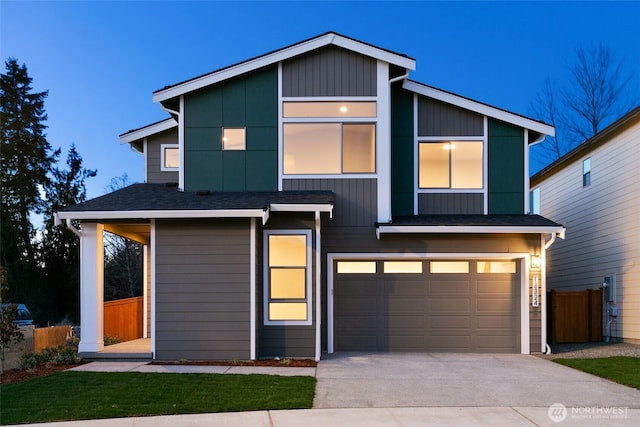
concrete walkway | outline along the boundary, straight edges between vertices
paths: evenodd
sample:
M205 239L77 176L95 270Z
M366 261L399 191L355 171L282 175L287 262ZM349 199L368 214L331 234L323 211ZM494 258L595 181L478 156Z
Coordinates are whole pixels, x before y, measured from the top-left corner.
M485 426L640 426L640 391L613 383L533 356L477 354L360 354L331 355L314 368L246 367L151 365L139 362L96 362L72 368L76 371L198 372L203 373L242 374L315 375L318 381L313 409L142 417L46 424L52 426L80 427L201 426L287 426L324 427L328 425L371 426L447 426L454 425Z

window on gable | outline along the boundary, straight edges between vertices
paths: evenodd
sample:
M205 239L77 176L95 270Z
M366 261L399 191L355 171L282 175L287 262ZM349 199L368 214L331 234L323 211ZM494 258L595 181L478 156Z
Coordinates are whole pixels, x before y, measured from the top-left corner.
M419 188L464 189L483 189L483 141L438 141L436 142L419 142Z
M284 101L283 106L283 173L291 175L318 174L368 174L376 172L376 101L317 101L303 102Z
M223 128L222 141L222 150L246 150L246 132L245 128Z
M161 171L177 171L179 168L179 149L177 144L161 144Z
M591 181L591 157L587 158L583 161L583 187L586 187L590 185Z
M266 325L301 324L311 324L311 253L310 248L311 232L307 230L281 231L270 230L265 232L265 294L264 321Z

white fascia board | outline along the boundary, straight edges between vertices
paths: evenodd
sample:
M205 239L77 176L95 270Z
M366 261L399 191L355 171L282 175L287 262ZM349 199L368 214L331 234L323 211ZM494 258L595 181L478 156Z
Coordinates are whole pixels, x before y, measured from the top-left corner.
M120 136L120 144L129 143L145 138L170 129L178 126L178 124L173 118L169 118L160 122L141 128L131 132L126 133Z
M273 212L333 212L333 205L329 204L271 204L269 209Z
M269 210L257 209L229 209L227 210L165 210L147 211L143 210L131 211L89 211L67 212L59 212L57 216L61 219L88 220L103 220L144 218L163 219L202 218L262 218L265 223L269 215Z
M405 80L403 84L403 88L416 93L472 111L519 126L550 136L555 136L555 127L515 114L475 101L460 96L423 85L413 81Z
M525 226L408 226L378 225L377 230L378 234L387 233L409 234L418 233L446 233L459 234L463 233L476 234L494 234L534 234L551 233L559 236L564 236L565 227L547 227Z
M329 33L319 37L303 42L241 63L188 81L154 93L152 98L153 102L161 102L181 95L261 68L331 44L338 46L397 65L411 70L415 70L415 60L347 38L338 35L334 33Z

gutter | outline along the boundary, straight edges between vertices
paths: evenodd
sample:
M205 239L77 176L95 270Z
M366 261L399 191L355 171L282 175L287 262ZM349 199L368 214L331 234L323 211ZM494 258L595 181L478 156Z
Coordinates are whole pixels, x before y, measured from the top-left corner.
M66 226L67 230L68 229L79 238L81 237L81 231L72 225L72 219L70 218L66 218L64 219ZM57 212L55 213L54 214L54 226L58 226L62 224L62 220L59 216Z

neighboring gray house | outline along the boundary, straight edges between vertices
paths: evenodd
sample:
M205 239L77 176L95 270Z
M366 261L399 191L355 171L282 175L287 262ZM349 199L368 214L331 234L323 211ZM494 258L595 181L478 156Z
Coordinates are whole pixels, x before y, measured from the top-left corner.
M559 223L529 213L528 147L555 131L550 125L407 79L416 62L409 57L337 34L328 33L154 92L153 98L167 113L168 119L121 135L120 140L145 155L145 182L59 211L59 220L81 222L81 353L104 352L102 324L103 263L102 234L104 229L144 243L148 318L145 329L154 359L251 359L280 357L321 358L321 354L342 351L445 351L530 353L543 351L546 343L545 251L565 230Z
M608 334L607 324L611 319L610 328L611 338L640 343L640 224L638 220L640 203L640 105L606 128L532 177L531 186L535 201L539 201L539 213L561 221L568 229L569 239L555 244L548 254L547 270L548 288L566 291L599 288L604 281L613 286L613 291L605 295L616 315L611 318L606 311L603 321L604 336Z

